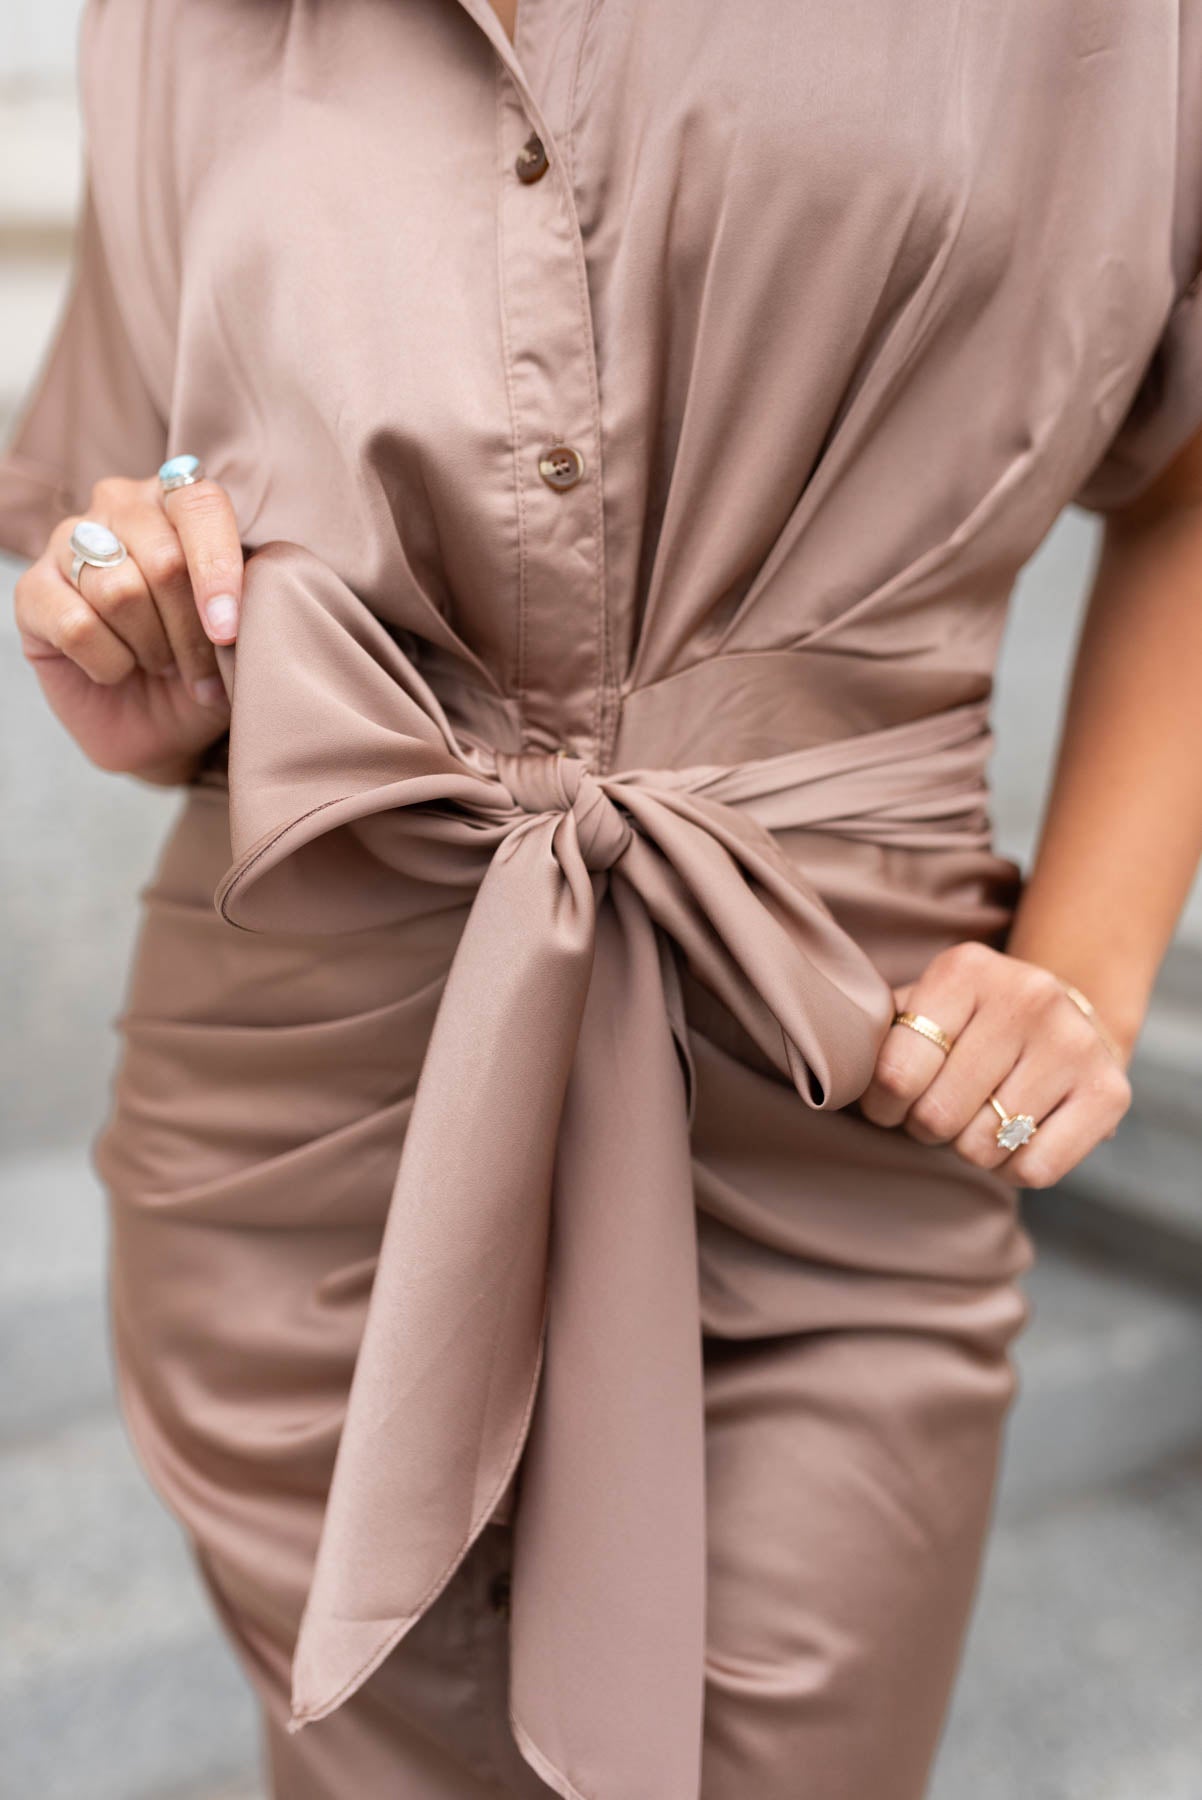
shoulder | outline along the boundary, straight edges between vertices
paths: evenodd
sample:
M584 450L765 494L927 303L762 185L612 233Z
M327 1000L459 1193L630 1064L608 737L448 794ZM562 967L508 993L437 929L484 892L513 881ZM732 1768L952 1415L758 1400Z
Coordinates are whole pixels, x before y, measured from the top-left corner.
M89 162L103 175L110 161L123 169L135 152L154 158L157 146L153 134L169 110L177 60L178 32L183 8L173 0L87 0L81 15L78 42L78 95Z
M202 166L214 142L240 108L263 103L265 90L276 79L280 55L292 28L294 7L289 0L84 0L78 36L78 91L86 142L97 155L126 160L134 156L150 171L171 172L186 184L190 169Z
M85 0L79 25L77 83L89 190L97 240L127 333L146 369L152 390L162 398L170 390L179 292L181 196L180 150L191 138L183 115L186 96L195 110L200 90L214 83L213 71L198 64L192 52L196 32L188 14L209 12L206 0L104 0Z
M183 112L191 121L219 108L222 94L240 86L262 62L256 52L286 36L292 9L286 0L85 0L80 19L78 42L78 87L85 128L92 139L126 130L143 136ZM146 148L151 155L156 147L153 137Z

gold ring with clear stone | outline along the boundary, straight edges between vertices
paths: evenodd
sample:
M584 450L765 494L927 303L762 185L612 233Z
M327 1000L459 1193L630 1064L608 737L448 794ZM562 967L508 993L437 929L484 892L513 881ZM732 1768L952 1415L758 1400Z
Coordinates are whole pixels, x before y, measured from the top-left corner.
M1038 1127L1034 1119L1029 1115L1024 1113L1009 1115L994 1094L990 1094L989 1103L1001 1121L994 1138L999 1147L1011 1153L1030 1141L1036 1134Z

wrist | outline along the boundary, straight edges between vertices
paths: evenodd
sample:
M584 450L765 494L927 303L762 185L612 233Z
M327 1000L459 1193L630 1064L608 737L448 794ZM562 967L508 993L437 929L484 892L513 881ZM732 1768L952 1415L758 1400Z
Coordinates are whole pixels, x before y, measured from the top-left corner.
M1138 1024L1120 1037L1111 1030L1088 996L1075 984L1061 977L1056 976L1067 997L1090 1023L1115 1061L1125 1070L1130 1062L1139 1030Z
M1090 1019L1111 1052L1124 1068L1128 1066L1146 1017L1153 976L1121 965L1120 960L1111 954L1101 961L1083 957L1078 946L1044 945L1015 931L1006 946L1008 954L1050 971L1066 990L1073 990L1069 997Z
M133 778L153 786L170 787L188 785L196 778L201 766L200 754L193 753L171 758L154 764L146 765L127 771Z

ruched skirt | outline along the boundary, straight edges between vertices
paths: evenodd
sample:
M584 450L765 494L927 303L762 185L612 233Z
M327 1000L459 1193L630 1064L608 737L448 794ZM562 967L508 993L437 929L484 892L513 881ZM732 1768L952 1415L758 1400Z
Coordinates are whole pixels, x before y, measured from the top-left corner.
M142 899L142 926L119 1025L123 1044L110 1113L93 1147L111 1208L110 1293L113 1340L124 1420L148 1477L184 1528L217 1613L261 1702L269 1791L285 1800L467 1800L551 1792L520 1753L507 1717L511 1516L500 1506L436 1600L366 1682L333 1714L289 1733L289 1677L387 1210L419 1071L467 907L414 895L403 922L333 937L235 929L214 910L213 893L231 861L227 779L216 765L189 787ZM707 1588L702 1800L919 1800L925 1790L974 1600L1016 1373L1008 1352L1029 1311L1019 1279L1034 1255L1012 1186L858 1115L808 1109L710 992L681 973L696 1091L691 1133L705 1402ZM971 936L998 942L1015 895L1013 866L981 850L914 854L805 832L781 835L836 914L895 984L911 978L942 944Z

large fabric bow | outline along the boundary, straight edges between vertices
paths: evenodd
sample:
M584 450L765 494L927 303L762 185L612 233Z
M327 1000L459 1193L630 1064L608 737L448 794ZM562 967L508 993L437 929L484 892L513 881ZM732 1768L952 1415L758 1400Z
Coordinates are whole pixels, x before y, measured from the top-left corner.
M346 932L396 919L416 878L471 902L423 1063L384 1233L293 1668L293 1730L333 1712L372 1673L448 1582L520 1464L510 1623L512 1726L525 1758L564 1800L697 1800L706 1644L703 1383L689 1133L692 1099L677 959L718 997L809 1107L839 1108L863 1092L893 1012L890 988L761 823L833 823L874 797L918 789L950 747L979 735L979 720L926 721L905 755L896 730L740 766L596 773L574 756L499 750L458 740L442 705L388 630L324 563L297 546L272 543L249 559L238 647L219 653L232 704L229 777L233 862L215 896L222 915L241 928Z

